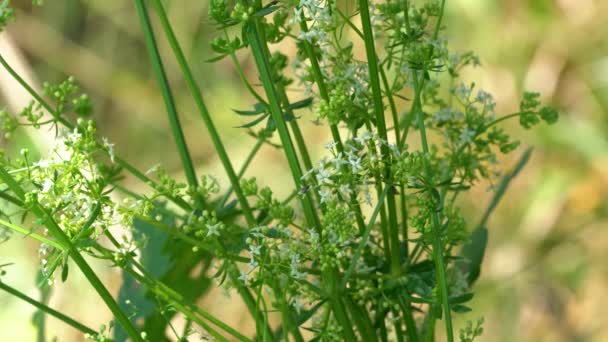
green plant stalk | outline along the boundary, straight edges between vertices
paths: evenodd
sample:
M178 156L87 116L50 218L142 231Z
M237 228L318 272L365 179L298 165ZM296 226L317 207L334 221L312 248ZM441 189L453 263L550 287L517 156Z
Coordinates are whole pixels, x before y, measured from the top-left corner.
M133 341L143 341L139 334L126 315L118 305L110 293L100 280L80 253L74 246L69 238L44 208L37 204L32 206L31 211L41 220L46 223L46 227L56 240L60 244L68 251L73 260L102 299L115 317L122 326ZM12 191L21 201L25 201L25 192L4 167L0 165L0 177Z
M282 113L277 94L271 79L270 67L261 41L256 27L254 23L247 23L245 28L246 34L252 50L268 100L270 109L278 131L289 166L291 170L296 189L302 189L302 171L299 164L295 149L285 122ZM314 209L313 202L308 191L302 200L305 215L309 226L319 228L319 220Z
M306 39L303 42L306 53L311 63L311 69L313 73L313 77L318 87L322 99L329 103L330 99L328 90L323 77L317 57L314 52L311 44ZM355 197L351 197L351 206L355 211L356 220L359 227L360 232L364 232L365 225L361 208L359 203ZM340 153L344 153L344 146L337 125L333 124L330 124L330 130L338 152ZM300 17L300 27L303 32L308 32L309 30L305 19L302 13ZM355 190L352 186L351 190Z
M1 225L13 231L20 233L26 237L30 237L41 242L60 250L65 250L65 247L62 245L41 235L35 233L28 229L13 224L7 221L0 219L0 225Z
M452 342L454 340L450 306L449 299L449 292L446 274L446 268L443 253L443 244L441 240L441 229L439 215L434 210L431 216L434 237L433 246L433 258L435 265L437 280L440 292L442 306L444 311L446 332L448 342ZM421 140L424 154L429 155L429 150L424 120L424 115L419 105L417 115L417 124L420 131ZM434 182L432 170L428 161L425 157L423 161L427 182L434 188ZM419 104L420 102L420 93L421 89L418 86L419 82L417 73L414 73L414 82L417 89L418 87L417 96ZM434 322L434 315L430 320Z
M255 219L246 198L243 193L238 179L216 129L201 95L200 89L195 81L184 55L170 24L163 7L159 1L153 1L156 7L156 11L161 21L163 28L184 75L188 86L194 98L200 113L207 127L218 154L241 206L247 223L251 226L255 226ZM243 299L251 314L257 319L260 314L255 306L255 302L250 292L242 286L239 286L238 276L231 272L230 275L237 286L238 291ZM142 0L136 0L139 8L141 7L144 15L147 15L144 4ZM271 329L266 325L266 330Z
M358 0L367 59L369 71L369 76L373 97L374 111L376 119L376 124L380 137L388 143L388 138L384 114L384 107L383 103L379 77L379 70L377 58L375 50L374 41L370 17L368 0ZM397 221L395 197L393 191L389 191L387 198L388 220L391 245L391 273L397 278L401 272L400 251L399 230ZM383 144L381 148L382 158L386 168L386 186L392 188L392 177L390 171L391 160L389 147Z
M443 253L443 245L441 241L440 222L438 214L435 210L431 216L434 237L433 246L433 257L438 284L440 292L442 307L444 312L445 320L446 335L449 342L454 340L450 306L449 299L449 291L446 276L446 268ZM412 74L414 79L415 97L412 107L411 114L416 114L416 118L421 138L424 153L428 155L429 151L424 120L424 114L422 110L421 95L424 83L424 78L420 80L416 71ZM445 0L442 0L440 11L433 36L434 41L438 38L439 33L445 8ZM432 171L426 157L424 163L426 177L429 184L433 184ZM430 314L429 330L435 327L435 317ZM409 32L409 12L406 6L405 16L406 18L406 24ZM431 45L427 59L432 58L433 48ZM427 334L427 341L430 335L432 338L435 334ZM402 143L405 144L405 134Z
M251 47L269 103L272 115L275 121L292 174L297 189L301 188L301 181L302 173L296 155L295 150L285 123L282 114L278 99L270 76L271 74L269 64L267 59L257 30L254 23L247 23L245 27L245 32ZM338 291L336 276L334 271L324 272L323 278L327 279L328 287L330 291L332 309L345 334L345 338L350 341L355 341L354 333L350 324ZM320 224L309 193L307 192L302 201L307 222L311 226L320 231Z
M212 315L194 305L190 305L183 302L182 296L177 292L156 278L145 270L144 266L130 256L129 261L141 274L138 273L133 269L125 267L121 268L139 282L147 287L150 291L154 293L159 297L169 302L185 315L207 329L208 325L194 314L194 311L213 324L242 341L251 341L239 333L234 329ZM120 248L120 244L109 231L105 230L105 235L108 239L116 248ZM94 247L108 258L112 258L112 252L98 244ZM221 335L213 336L225 340Z
M164 101L172 133L174 137L183 167L187 181L191 188L197 189L198 185L198 181L194 167L180 122L169 82L166 75L158 47L155 39L153 30L148 13L143 0L135 0L135 3L140 22L153 70L159 84ZM199 206L205 205L204 200L201 195L195 195L195 206L200 210Z
M241 334L235 329L229 326L210 314L196 306L191 306L182 302L184 301L179 294L162 283L153 278L151 275L144 273L143 276L128 267L124 270L145 286L152 292L169 303L179 311L194 322L204 327L209 327L197 314L211 323L234 337L238 340L244 342L252 342L250 339ZM136 264L134 260L131 260L141 273L146 271L141 266ZM216 332L214 337L226 341L228 340Z
M289 120L289 125L291 129L295 142L301 157L302 165L307 171L313 168L312 162L297 120ZM292 110L288 108L290 103L284 87L280 82L274 82L277 96L280 102L287 113L295 118L295 115ZM269 59L271 55L265 36L265 32L262 26L256 26L258 33L261 38L260 40L267 59Z
M287 303L284 297L278 294L281 293L279 285L275 278L273 279L272 288L276 295L277 293L277 299L279 303L283 324L286 330L290 331L294 339L298 342L304 342L303 336L301 334L297 325L294 321Z
M14 70L0 54L0 63L15 80L49 113L53 116L54 119L68 129L73 130L74 126L57 112ZM115 158L115 163L132 174L141 181L152 188L158 188L157 183L133 166L121 158L117 156ZM191 211L191 206L181 198L177 198L168 194L165 194L166 197L181 208L187 211Z
M382 80L389 103L391 111L395 133L395 138L397 143L401 140L400 135L399 119L395 103L390 88L386 74L382 65L380 65L379 69ZM406 192L406 188L402 185L400 188L400 210L402 214L401 230L402 232L402 239L404 246L404 254L406 258L409 256L408 245L408 229L407 220L408 216L406 202L407 195ZM408 341L418 341L417 331L409 300L405 303L401 303L400 307L403 313L403 318L407 329ZM396 328L399 333L401 329Z
M236 175L223 143L215 126L205 103L202 97L200 87L194 78L188 63L173 30L162 4L159 0L152 1L159 18L167 39L179 64L186 83L195 101L198 110L207 128L217 153L221 161L243 211L248 224L253 225L255 221L253 214L248 202L241 189L239 179ZM136 0L140 2L143 4L143 0Z
M97 335L98 333L94 330L66 315L53 309L42 303L32 298L12 287L0 281L0 288L10 294L30 304L43 312L52 316L56 318L78 330L84 333L91 335Z
M247 169L251 163L253 159L257 154L264 143L266 138L259 137L254 146L247 156L238 174L238 179L242 179ZM218 205L219 207L223 207L228 200L233 191L232 185L226 192L220 201Z
M262 104L267 105L266 101L262 98L258 92L254 89L252 85L247 78L237 57L235 51L230 51L229 55L237 73L239 77L247 89L254 98ZM224 33L227 40L229 38L226 29L224 29Z

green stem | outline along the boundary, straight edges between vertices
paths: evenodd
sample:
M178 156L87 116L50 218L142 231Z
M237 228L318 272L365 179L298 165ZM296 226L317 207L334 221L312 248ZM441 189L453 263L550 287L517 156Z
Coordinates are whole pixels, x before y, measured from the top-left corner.
M0 53L0 63L11 76L49 113L53 116L54 120L70 130L74 130L74 126L68 121L55 111L55 109L38 94L6 61ZM118 165L132 174L147 185L153 188L158 188L157 184L143 173L120 157L116 156L114 161ZM173 196L168 194L164 194L167 198L186 211L192 210L188 203L181 198Z
M443 245L441 237L441 229L439 215L434 209L431 216L433 231L433 259L434 259L437 282L439 287L442 306L444 310L446 331L448 342L454 341L451 314L451 310L449 300L449 291L447 282L445 261L443 254ZM421 140L424 154L428 156L430 154L429 149L426 132L423 113L420 109L417 114L417 124L420 131ZM427 158L423 158L423 163L428 184L433 187L430 191L435 190L434 186L433 173L431 167ZM419 82L417 73L414 73L414 82L417 88ZM420 90L416 95L420 98ZM434 317L430 319L434 321Z
M0 225L1 225L9 229L24 235L24 236L32 238L55 248L61 250L65 250L65 247L62 245L41 235L35 233L30 230L13 224L7 221L0 219Z
M446 267L443 252L443 244L441 238L441 233L440 220L437 211L433 211L431 218L433 230L433 258L435 266L437 281L439 288L442 306L444 312L446 333L448 342L452 342L454 338L449 297L449 292L446 274ZM417 125L420 132L421 140L424 154L429 156L429 148L427 140L424 118L424 114L422 110L421 93L424 87L424 78L420 81L417 70L413 70L413 76L415 91L415 99L412 105L411 114L416 114ZM445 8L445 0L442 0L440 11L435 28L433 36L433 40L437 40L439 33ZM428 184L433 187L430 191L434 191L433 173L427 157L423 161ZM435 326L435 315L430 315L429 330ZM427 60L431 60L434 48L432 45L427 56ZM408 10L405 14L408 19ZM423 67L426 71L426 62ZM404 137L402 143L406 142Z
M118 321L123 327L129 336L135 341L142 341L141 337L126 315L118 305L110 293L97 276L75 246L72 243L70 239L47 211L41 205L37 204L32 206L31 210L45 225L51 235L56 239L58 244L65 246L73 260L97 292ZM11 190L21 201L25 201L25 192L12 176L10 175L4 167L0 165L0 177Z
M303 42L306 53L311 63L311 68L316 85L317 84L321 98L328 103L330 102L330 96L316 55L310 42L305 39ZM360 205L355 196L352 196L351 201L351 206L355 211L356 221L359 228L360 232L364 232L365 225L362 212ZM344 146L337 125L330 123L330 128L333 140L336 144L337 151L340 153L344 153ZM300 27L303 32L308 32L308 27L303 13L300 18ZM351 184L351 190L355 192L355 187ZM342 169L344 169L345 165L342 165Z
M188 63L184 55L181 47L177 39L160 0L152 0L168 41L178 62L187 85L195 101L198 110L207 128L217 153L221 161L239 202L243 210L244 215L249 225L253 226L256 222L247 200L242 191L239 180L235 172L229 157L204 101L202 97L200 87L194 78Z
M179 119L175 103L158 48L148 13L145 5L144 0L135 0L135 4L144 36L153 70L159 84L164 101L170 125L178 150L185 174L190 187L196 191L198 186L198 182L193 164ZM204 199L200 196L195 196L196 206L204 205Z
M195 100L199 112L205 123L209 132L219 157L222 162L231 184L242 208L246 220L249 226L254 226L256 222L248 202L241 189L239 180L235 173L230 160L201 95L200 87L195 81L189 66L186 60L160 1L154 0L154 4L158 15L168 40L177 59L188 86ZM261 315L256 308L254 299L250 292L242 286L237 285L237 289L252 315L257 319ZM238 274L230 273L236 285L241 283L237 280ZM143 7L143 0L137 0L135 1ZM271 330L267 325L265 330Z
M252 149L249 153L239 171L238 176L239 179L242 179L247 169L258 152L264 143L266 139L262 137L259 137L256 143ZM226 192L218 204L218 207L223 207L232 193L234 188L231 186Z
M391 160L390 153L388 146L388 138L384 114L384 107L383 103L379 77L379 71L369 10L369 4L368 0L358 0L361 19L362 29L364 36L366 53L369 71L369 76L373 98L373 104L376 121L376 126L380 136L386 143L381 146L382 159L384 163L387 186L392 188L392 177L390 171ZM394 191L389 191L387 197L387 201L389 232L391 244L391 273L397 278L401 273L400 252L399 227L397 222L395 198Z
M302 173L291 138L283 117L275 87L272 81L270 68L259 33L255 24L250 22L246 24L244 30L250 44L269 103L271 114L275 121L279 134L292 174L296 188L300 189L302 184L301 181ZM355 341L355 336L350 323L343 304L340 299L340 294L337 285L336 272L332 271L326 271L323 276L327 283L332 298L331 301L332 309L339 323L342 327L347 341ZM302 200L306 220L308 225L320 231L320 226L319 219L313 205L312 199L308 191Z
M269 103L271 114L275 122L292 175L296 188L301 190L302 186L302 171L299 164L293 142L290 135L283 117L276 90L272 81L270 67L260 38L254 23L248 23L245 28L245 32L251 47ZM309 192L307 192L302 201L307 222L309 226L319 228L319 220L316 214Z
M0 282L0 289L1 289L18 298L30 304L40 310L60 320L78 330L86 334L94 336L98 334L96 331L68 316L63 314L32 298L14 288L13 288L1 281Z

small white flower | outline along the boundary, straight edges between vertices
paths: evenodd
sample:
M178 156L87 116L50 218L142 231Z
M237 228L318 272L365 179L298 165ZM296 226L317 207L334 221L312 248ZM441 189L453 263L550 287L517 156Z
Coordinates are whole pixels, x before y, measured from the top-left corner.
M322 167L320 167L316 175L317 181L319 185L328 184L332 181L330 179L329 177L331 176L327 169L325 169Z
M219 237L220 235L219 229L221 224L220 222L219 222L214 225L207 224L206 226L208 230L206 236L208 237L214 235Z
M250 268L250 270L253 270L259 266L259 264L254 258L250 258L250 262L249 260L248 265Z
M351 165L352 171L353 173L357 173L359 171L363 170L363 168L361 164L361 158L355 158L357 159L352 158L354 159L349 159L349 164Z
M297 297L295 299L294 297L292 304L297 313L300 314L300 313L304 306L299 300Z
M342 184L339 189L340 194L345 197L349 197L352 192L352 191L349 186L350 185L344 184Z
M238 279L242 281L246 287L249 283L249 278L247 273L243 271L241 271L241 273Z
M108 139L105 137L102 138L103 145L110 157L111 162L114 163L115 159L114 146L114 144L110 143Z
M324 146L327 150L331 151L337 146L337 142L333 141L331 142L330 142L324 145Z
M40 190L44 193L48 193L52 188L54 184L54 183L51 179L47 178L46 178L42 185L42 190Z
M251 245L250 244L249 249L250 253L253 255L260 255L261 250L261 246Z
M75 127L72 133L67 134L66 139L67 142L74 143L78 142L82 136L78 131L76 127Z
M475 131L470 129L467 127L465 127L463 131L460 135L459 137L461 144L471 143L476 134L476 132Z
M320 199L321 203L326 203L332 200L332 195L330 191L326 189L323 189L319 191Z
M295 22L300 23L302 19L302 8L300 8L296 7L294 10L294 16Z

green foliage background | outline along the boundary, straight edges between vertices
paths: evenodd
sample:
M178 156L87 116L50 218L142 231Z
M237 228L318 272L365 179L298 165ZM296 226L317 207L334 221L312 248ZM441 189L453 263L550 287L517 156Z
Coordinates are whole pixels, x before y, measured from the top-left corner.
M470 71L470 79L482 80L481 86L496 97L499 112L508 113L517 110L519 96L524 89L542 92L545 101L562 109L559 123L526 133L514 122L510 124L520 137L535 147L531 160L512 184L489 223L489 244L471 314L470 320L485 315L485 332L480 341L608 341L608 244L608 28L608 2L597 0L448 0L446 18L449 39L460 51L475 50L485 68ZM158 163L179 173L180 168L158 91L147 62L146 50L131 1L51 1L42 8L31 9L28 1L15 1L17 20L3 34L21 54L20 60L39 80L59 81L72 74L93 98L99 131L113 141L119 154L145 170ZM227 61L213 64L203 62L213 56L209 49L210 30L206 2L183 0L168 2L171 17L199 81L235 165L240 165L253 139L244 138L235 127L244 123L229 110L247 108L253 103ZM197 167L207 173L221 175L220 164L189 97L173 59L167 57L167 67L184 120L184 127ZM50 305L96 328L110 317L81 276L74 272L70 285L56 285ZM15 238L0 246L0 263L17 262L20 272L8 270L7 281L38 298L34 276L38 261L35 242ZM32 341L36 333L30 320L33 308L0 292L0 341ZM266 146L250 173L279 191L281 184L290 184L289 173L278 151ZM219 293L212 293L201 305L237 326L244 321L241 304L226 299ZM470 226L477 222L489 198L488 183L477 187L466 200ZM301 119L304 134L319 142L316 152L321 153L323 143L330 141L329 132L313 125L310 112ZM57 335L60 341L80 341L80 334L49 318L49 335ZM116 294L122 279L117 271L96 265ZM16 93L3 84L0 95L3 103L11 103ZM252 56L241 55L242 61L251 79L255 79ZM37 137L20 136L10 143L20 147L22 141L40 141ZM9 76L0 73L2 85ZM161 39L161 50L168 52L167 47ZM516 159L503 161L513 167ZM299 97L296 88L290 96ZM513 158L525 150L521 147Z

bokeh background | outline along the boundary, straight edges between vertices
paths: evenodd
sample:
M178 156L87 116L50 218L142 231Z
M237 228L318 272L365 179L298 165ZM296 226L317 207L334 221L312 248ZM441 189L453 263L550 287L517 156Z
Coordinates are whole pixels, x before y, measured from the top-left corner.
M480 57L483 67L466 72L466 76L494 95L501 113L513 113L524 89L542 92L543 100L561 109L560 123L528 132L511 123L510 132L535 149L531 161L512 185L489 224L490 240L471 315L459 316L459 327L465 320L485 317L485 332L480 341L608 341L608 21L608 2L599 0L447 0L446 22L453 50L474 50ZM145 170L159 163L180 178L180 167L157 86L153 79L132 2L68 0L50 1L43 8L32 8L29 0L14 1L19 19L0 35L0 50L36 85L45 80L57 82L72 74L93 99L100 132L116 144L117 153ZM240 165L254 140L235 127L244 122L229 110L247 108L253 103L228 61L211 64L203 62L212 56L207 42L213 37L205 1L182 0L168 2L169 13L201 85L207 102L236 165ZM168 57L166 66L174 88L190 147L200 172L222 176L221 167L204 128L185 89L176 64ZM55 286L50 304L96 328L110 319L109 314L78 272L71 272L69 283ZM3 280L37 298L34 275L39 263L35 243L16 236L0 246L0 264L13 263ZM34 341L36 333L31 323L32 307L0 292L0 341ZM276 189L289 189L291 181L280 152L265 146L248 173ZM245 321L240 304L233 304L218 293L204 300L206 308L238 325ZM30 100L0 71L0 103L9 109L18 109ZM488 184L481 184L462 203L473 226L489 199ZM53 132L20 135L3 146L16 149L26 145L44 150ZM310 124L312 116L306 112L300 121L306 135L317 143L315 157L329 138L327 129ZM51 318L48 323L49 334L61 341L81 341L81 335ZM114 291L120 286L120 274L105 264L93 264ZM238 55L250 79L256 81L252 58L246 54ZM522 148L503 161L506 168L513 165ZM165 56L170 57L164 41L160 39ZM132 189L140 186L125 180ZM299 97L297 89L290 95Z

